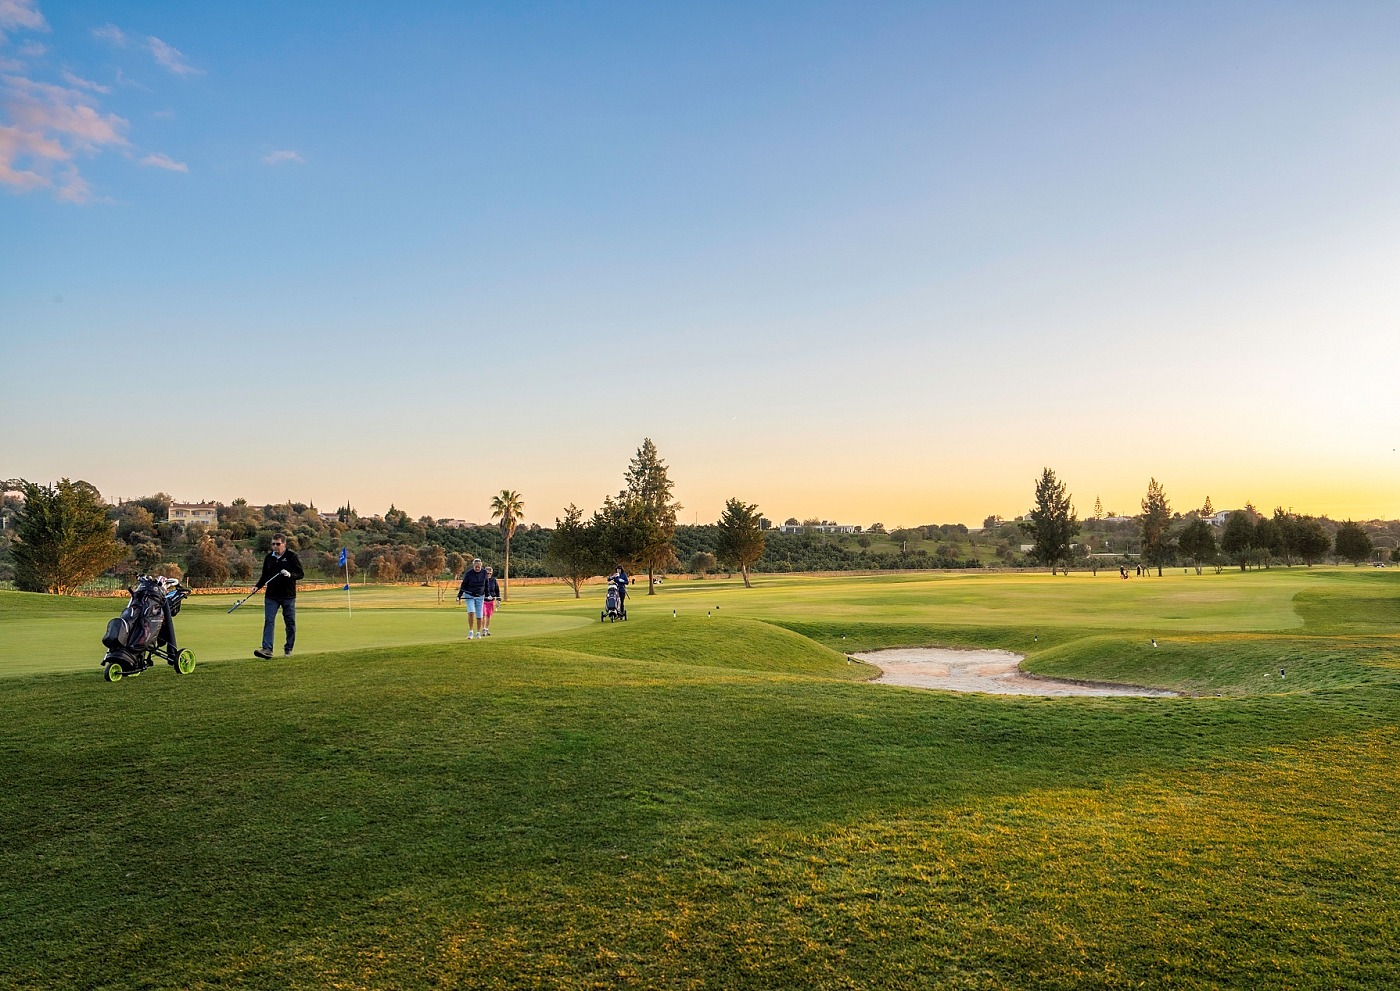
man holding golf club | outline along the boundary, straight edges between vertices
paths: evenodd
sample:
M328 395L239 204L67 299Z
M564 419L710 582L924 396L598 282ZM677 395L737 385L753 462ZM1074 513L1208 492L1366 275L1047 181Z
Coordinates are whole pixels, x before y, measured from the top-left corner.
M465 603L469 627L468 640L474 640L484 637L485 600L487 595L489 575L483 568L482 559L474 558L470 567L465 571L456 598Z
M284 656L290 656L294 650L296 629L295 612L296 582L304 577L304 571L296 553L288 548L285 534L277 533L272 539L271 550L263 561L261 576L255 589L265 587L265 619L261 648L253 652L257 658L271 659L276 617L279 610L283 613L285 632Z

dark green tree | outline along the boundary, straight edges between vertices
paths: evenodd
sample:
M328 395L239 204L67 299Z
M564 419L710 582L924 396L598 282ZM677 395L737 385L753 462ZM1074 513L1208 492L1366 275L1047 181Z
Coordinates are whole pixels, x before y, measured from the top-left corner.
M1227 519L1220 543L1220 550L1227 555L1239 566L1241 571L1246 570L1254 552L1255 527L1247 511L1238 510L1231 513Z
M1286 511L1281 507L1276 507L1272 517L1274 542L1270 549L1273 554L1281 558L1286 566L1291 567L1299 553L1298 548L1301 532L1299 517Z
M1374 550L1373 543L1360 524L1349 520L1342 523L1338 528L1335 539L1335 552L1338 556L1351 561L1354 566L1369 558Z
M1171 516L1169 503L1161 485L1153 477L1149 483L1146 495L1141 503L1142 513L1140 520L1142 535L1142 558L1145 564L1157 566L1158 576L1162 576L1162 567L1169 552L1168 532Z
M1198 575L1202 574L1202 567L1214 560L1217 552L1213 526L1198 518L1188 523L1178 538L1178 546L1181 552L1192 561Z
M1256 561L1263 564L1266 568L1271 567L1273 557L1280 553L1283 539L1279 528L1274 519L1261 516L1255 523L1255 529L1253 541Z
M1303 516L1298 518L1296 528L1297 554L1309 567L1325 558L1331 548L1332 542L1321 522L1312 516Z
M21 591L69 594L126 557L127 548L115 539L115 523L108 519L106 505L97 489L85 481L74 481L64 478L55 485L43 486L29 482L20 482L26 501L16 520L16 540L11 551L15 560L15 585Z
M648 575L648 594L655 594L655 572L670 565L676 558L671 542L675 532L677 513L683 507L671 501L672 483L668 476L668 467L659 457L656 447L650 438L645 438L625 473L626 488L618 500L630 506L629 513L639 515L641 525L636 532L642 539L642 544L633 559L635 564L645 569Z
M761 516L757 506L746 504L735 498L729 498L718 524L719 532L715 554L720 563L737 568L741 573L746 587L751 587L750 567L763 556L765 545L765 534L759 523Z
M1030 555L1037 561L1052 568L1052 576L1063 562L1067 565L1070 555L1070 545L1079 528L1074 509L1064 483L1057 480L1054 472L1046 467L1035 489L1036 505L1020 523L1021 529L1035 541Z
M547 564L553 574L563 579L574 590L576 598L581 598L581 586L587 579L596 575L604 569L600 556L596 531L593 525L583 520L579 509L571 503L566 509L563 519L556 518L554 531L550 538L546 555Z

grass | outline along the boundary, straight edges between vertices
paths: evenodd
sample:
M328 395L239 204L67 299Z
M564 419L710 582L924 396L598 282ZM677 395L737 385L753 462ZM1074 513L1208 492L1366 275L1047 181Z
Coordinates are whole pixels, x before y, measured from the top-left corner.
M488 987L841 988L1371 988L1392 985L1400 971L1399 835L1400 638L1384 625L1397 597L1392 576L1297 571L1133 582L1028 576L767 580L756 590L698 581L632 599L628 624L598 624L597 603L536 589L499 616L500 639L344 650L266 664L247 657L103 686L89 646L75 675L55 648L36 648L37 672L0 678L0 753L7 769L0 821L0 988L377 988ZM865 684L870 669L845 662L845 649L921 644L1011 647L1038 673L1174 687L1192 696L1165 700L962 696ZM0 633L33 628L83 644L99 633L113 605L0 595ZM389 590L356 611L379 636L392 636L399 616L462 618L409 590ZM246 632L214 601L196 604L180 633L241 646ZM335 629L330 601L305 608L307 641Z

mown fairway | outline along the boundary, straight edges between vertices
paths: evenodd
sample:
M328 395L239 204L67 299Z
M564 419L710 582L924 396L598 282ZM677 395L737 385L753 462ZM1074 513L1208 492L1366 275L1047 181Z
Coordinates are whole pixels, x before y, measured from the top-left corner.
M6 771L0 802L0 988L446 987L901 988L1383 988L1400 981L1400 727L1400 587L1394 574L1341 568L1140 579L1006 575L767 580L751 591L727 582L686 583L631 600L628 624L599 625L596 586L580 603L552 588L520 588L487 642L460 643L464 618L429 589L371 590L345 618L335 592L304 598L300 656L266 663L248 657L261 629L260 601L226 617L229 601L193 600L177 620L182 641L200 652L200 669L183 679L165 667L113 686L98 680L101 630L122 600L72 602L0 593L0 740ZM1180 699L1044 699L952 695L866 684L870 669L846 663L844 650L924 644L1001 646L1025 652L1032 672L1185 690Z

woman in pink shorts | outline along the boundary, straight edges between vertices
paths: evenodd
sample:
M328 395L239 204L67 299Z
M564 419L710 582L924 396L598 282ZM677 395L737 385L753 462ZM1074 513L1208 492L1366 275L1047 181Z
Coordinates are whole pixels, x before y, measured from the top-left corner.
M485 570L487 575L482 636L490 636L490 628L491 620L497 604L500 600L500 589L498 581L494 576L492 566L487 566Z

